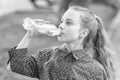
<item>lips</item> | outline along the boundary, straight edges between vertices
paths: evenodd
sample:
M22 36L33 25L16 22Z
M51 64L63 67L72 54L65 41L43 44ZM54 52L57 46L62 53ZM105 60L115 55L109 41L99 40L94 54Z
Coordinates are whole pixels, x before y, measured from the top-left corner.
M57 36L61 36L65 34L63 32L59 32L61 33Z

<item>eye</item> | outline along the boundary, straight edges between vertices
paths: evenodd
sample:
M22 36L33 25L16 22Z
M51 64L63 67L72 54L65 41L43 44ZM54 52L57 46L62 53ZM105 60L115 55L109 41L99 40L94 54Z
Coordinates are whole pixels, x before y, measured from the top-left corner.
M72 21L66 21L66 25L72 25L73 24Z

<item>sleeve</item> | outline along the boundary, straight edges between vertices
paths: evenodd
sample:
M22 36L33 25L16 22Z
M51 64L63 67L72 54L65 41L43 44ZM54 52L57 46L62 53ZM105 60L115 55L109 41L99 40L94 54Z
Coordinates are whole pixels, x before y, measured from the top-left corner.
M89 72L92 74L90 76L95 80L108 80L107 77L105 70L102 69L98 67L94 67L94 69L93 70L89 70Z
M74 76L71 78L74 80L107 80L107 78L104 70L98 67L93 66L89 65L90 66L85 66L81 64L83 66L74 66L73 69Z
M39 61L47 62L50 58L53 53L54 50L51 48L45 48L47 49L40 50L38 55L35 57L38 59L42 59Z
M53 53L54 49L52 48L48 48L44 49L39 51L39 52L35 57L37 61L39 68L43 68L44 63L48 61L51 57L54 52Z
M24 75L29 77L38 78L39 78L38 73L38 67L36 61L36 60L33 56L29 55L27 55L27 48L18 49L17 50L15 46L14 48L13 48L8 51L9 55L9 57L8 64L10 61L10 67L13 72Z

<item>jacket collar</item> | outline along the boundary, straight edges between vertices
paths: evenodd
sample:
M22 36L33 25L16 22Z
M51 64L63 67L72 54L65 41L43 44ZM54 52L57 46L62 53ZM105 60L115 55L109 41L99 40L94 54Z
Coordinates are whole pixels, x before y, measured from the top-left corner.
M70 53L72 53L73 57L77 60L87 55L88 55L87 52L87 50L85 49L79 49L71 51L70 50L65 43L64 45L63 43L62 49L64 57L63 55L64 58L66 56Z

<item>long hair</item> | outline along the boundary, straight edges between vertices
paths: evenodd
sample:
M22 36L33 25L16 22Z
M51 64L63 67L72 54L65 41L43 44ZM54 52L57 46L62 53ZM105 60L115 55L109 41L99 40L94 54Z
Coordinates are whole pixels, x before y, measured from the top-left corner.
M77 11L80 11L80 13L84 13L80 15L81 20L82 28L87 28L89 30L89 34L85 37L83 43L83 47L88 49L88 53L89 51L90 53L89 49L90 50L93 52L94 52L93 58L99 62L101 64L102 64L106 71L108 79L113 80L111 79L116 80L112 78L115 78L115 73L114 73L115 71L113 65L113 61L112 61L115 54L115 53L112 48L111 44L108 38L107 39L108 35L107 37L106 32L105 30L102 22L100 18L96 16L88 9L78 6L72 6L70 7Z
M111 80L113 80L113 77L115 77L115 72L114 74L115 71L113 65L113 60L112 62L113 58L112 58L114 54L115 56L115 52L111 50L113 50L112 47L111 42L109 40L105 30L102 22L100 18L98 17L96 17L97 24L98 28L97 31L96 36L93 40L93 46L95 47L93 47L96 54L95 54L94 58L103 65L107 73L108 78Z

